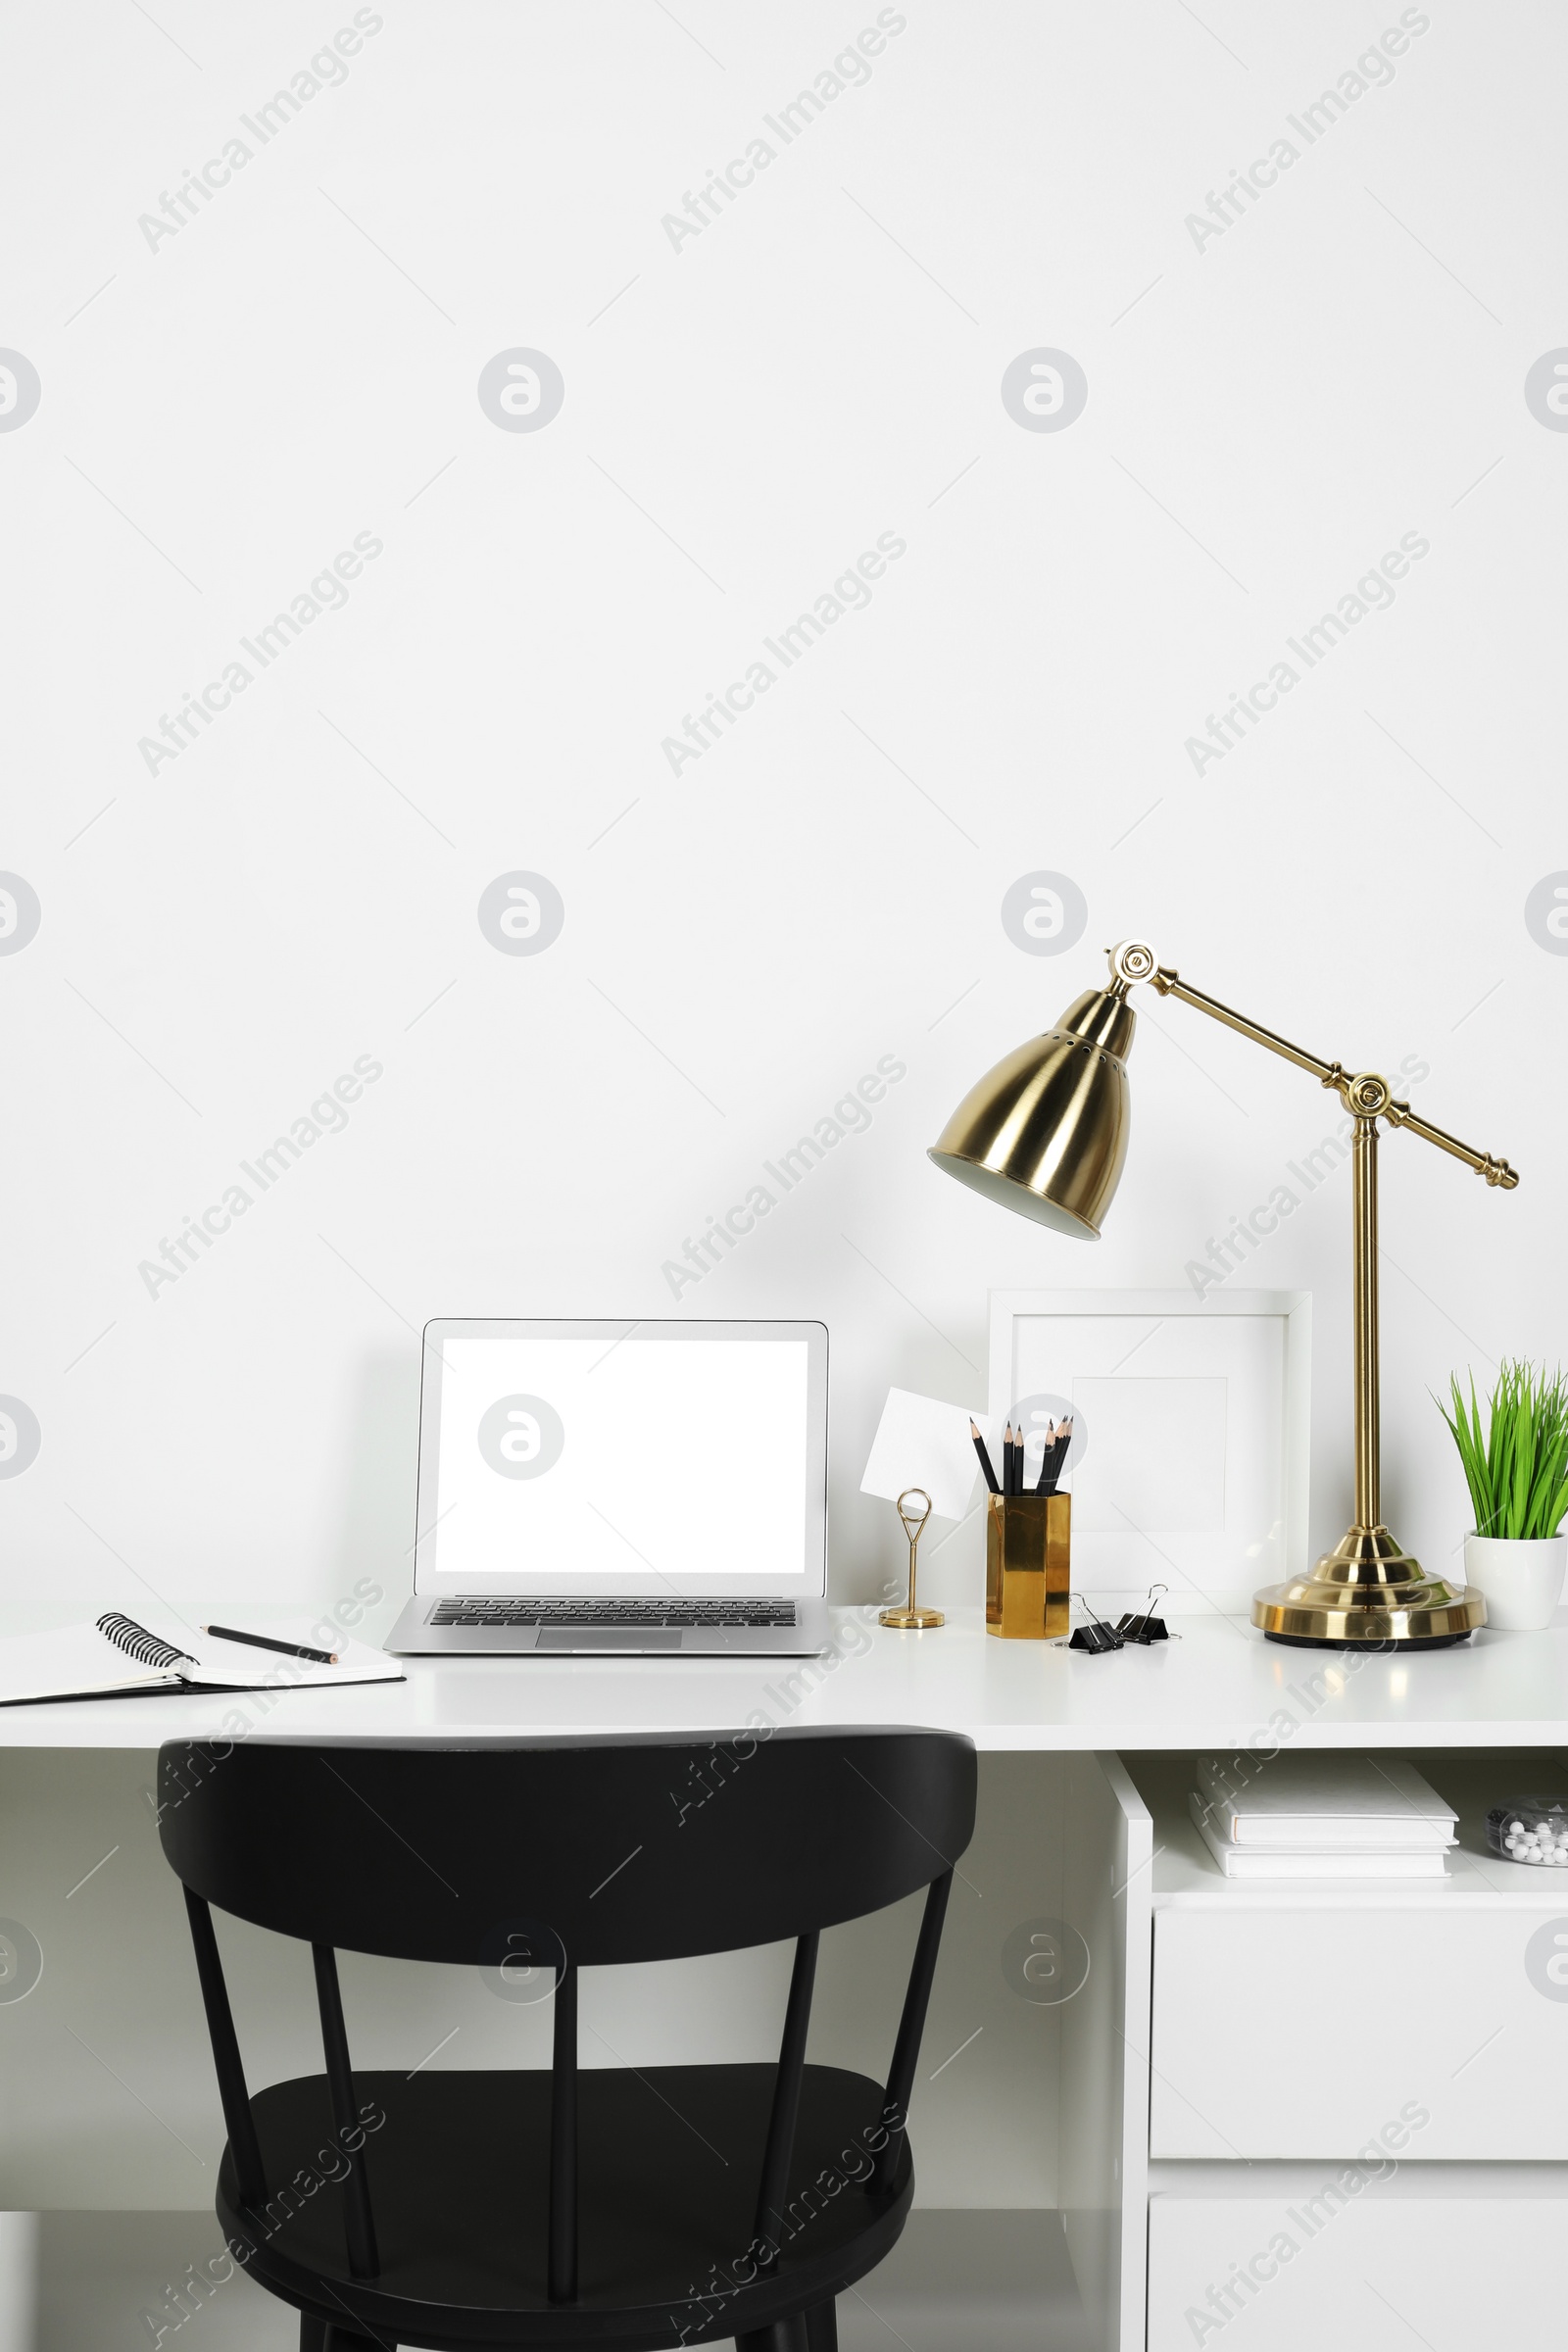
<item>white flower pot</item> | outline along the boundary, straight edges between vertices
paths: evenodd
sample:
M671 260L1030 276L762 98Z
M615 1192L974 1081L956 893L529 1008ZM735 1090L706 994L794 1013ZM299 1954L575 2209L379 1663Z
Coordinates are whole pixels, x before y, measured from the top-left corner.
M1464 1554L1466 1581L1478 1587L1486 1597L1489 1627L1500 1630L1543 1630L1552 1622L1568 1566L1568 1532L1538 1540L1513 1540L1483 1537L1471 1532L1465 1538Z

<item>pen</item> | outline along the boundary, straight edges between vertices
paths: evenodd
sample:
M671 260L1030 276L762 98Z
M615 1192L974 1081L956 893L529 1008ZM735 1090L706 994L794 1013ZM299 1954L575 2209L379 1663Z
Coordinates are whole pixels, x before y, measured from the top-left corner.
M971 1437L989 1492L995 1494L1000 1491L995 1471L982 1435L972 1416L969 1423Z
M338 1654L308 1646L279 1641L216 1625L201 1627L204 1634L275 1652L310 1662L335 1664L339 1662Z

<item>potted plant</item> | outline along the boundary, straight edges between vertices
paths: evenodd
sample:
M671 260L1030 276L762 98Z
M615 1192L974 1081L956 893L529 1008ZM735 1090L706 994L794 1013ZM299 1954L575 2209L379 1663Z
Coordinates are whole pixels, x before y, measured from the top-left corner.
M1568 1563L1568 1536L1558 1532L1568 1506L1568 1385L1560 1368L1551 1375L1525 1362L1504 1359L1489 1403L1490 1427L1484 1432L1472 1374L1467 1407L1455 1376L1450 1375L1452 1410L1438 1402L1458 1447L1474 1511L1475 1527L1465 1538L1465 1575L1487 1597L1489 1625L1505 1630L1541 1630L1552 1621Z

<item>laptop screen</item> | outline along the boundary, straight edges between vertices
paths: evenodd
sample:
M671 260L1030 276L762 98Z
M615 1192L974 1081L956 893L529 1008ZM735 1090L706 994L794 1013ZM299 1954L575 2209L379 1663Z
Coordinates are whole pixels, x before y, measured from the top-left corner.
M425 1335L416 1590L612 1593L721 1591L796 1593L823 1589L826 1332L819 1324L524 1322L432 1323Z

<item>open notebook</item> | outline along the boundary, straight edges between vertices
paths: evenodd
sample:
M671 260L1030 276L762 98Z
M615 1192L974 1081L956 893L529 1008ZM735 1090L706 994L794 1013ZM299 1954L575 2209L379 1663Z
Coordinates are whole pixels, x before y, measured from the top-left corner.
M337 1663L318 1663L210 1636L186 1636L195 1648L177 1647L122 1614L111 1611L90 1624L0 1639L0 1706L47 1700L187 1690L216 1691L320 1687L406 1679L398 1663L371 1646L337 1637Z

